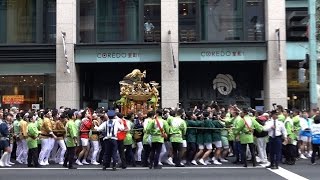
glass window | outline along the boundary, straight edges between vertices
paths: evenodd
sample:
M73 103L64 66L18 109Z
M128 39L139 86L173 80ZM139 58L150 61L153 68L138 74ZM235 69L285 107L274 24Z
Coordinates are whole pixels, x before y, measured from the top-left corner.
M160 42L161 40L161 17L160 0L145 0L144 3L144 41L147 42Z
M160 32L161 24L160 19L161 14L160 5L160 0L87 0L80 0L80 6L79 10L80 18L79 22L80 26L78 42L81 43L94 43L123 42L135 43L138 42L160 42L161 36L161 30Z
M181 42L200 41L207 41L211 42L220 41L264 41L264 0L179 0L179 35Z
M55 87L56 89L55 80L55 75L23 75L19 76L17 75L15 76L0 76L0 108L9 108L13 106L17 107L21 109L31 109L32 104L39 104L39 108L55 107Z
M127 42L134 41L132 42L138 41L139 37L139 1L135 0L116 0L118 1L110 0L97 0L97 42L108 42L129 41Z
M194 41L199 41L199 29L200 25L199 20L199 11L197 8L199 7L198 3L199 4L197 0L179 0L179 37L181 42Z
M286 10L286 18L287 36L287 40L290 41L308 41L307 27L308 25L308 12L307 8L289 8L287 9Z
M45 0L41 1L37 0L0 0L0 43L8 44L31 43L55 43L56 21L56 0Z

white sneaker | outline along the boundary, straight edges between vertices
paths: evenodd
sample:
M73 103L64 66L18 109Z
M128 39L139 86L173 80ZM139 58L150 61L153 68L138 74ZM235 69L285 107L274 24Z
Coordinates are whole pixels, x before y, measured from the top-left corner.
M202 158L201 160L200 158L199 163L206 166L207 165Z
M7 163L5 163L3 164L7 167L11 167L11 165Z
M16 160L19 164L23 164L23 162L19 159Z
M204 162L208 165L210 165L212 163L208 160L207 160Z
M198 165L196 161L194 159L193 161L192 159L191 164L196 165Z
M48 160L44 162L46 164L44 165L49 165L49 164Z
M24 162L22 163L26 165L29 163L26 161Z
M175 163L173 163L173 161L171 157L169 157L167 161L167 162L169 165L173 165L174 167Z
M219 160L222 162L228 162L228 160L223 158Z
M94 165L97 165L101 164L95 161L94 161L90 163Z
M90 165L89 164L85 159L84 161L83 159L82 164L86 165Z
M14 163L10 161L9 160L8 164L13 165L15 165L15 163Z
M82 166L83 164L78 160L77 159L75 163L78 165Z
M307 158L311 158L312 157L308 152L306 155Z
M220 161L215 160L213 163L216 165L221 165L223 163L218 162Z
M158 162L159 167L160 166L163 166L162 162Z
M0 167L4 167L5 165L0 159Z
M305 157L302 153L300 156L301 159L307 159L307 157Z
M229 153L228 157L230 157L234 155L233 153Z
M39 161L39 165L44 166L45 166L45 164L42 160L40 163Z
M261 160L257 155L256 157L256 162L259 163L261 162Z
M186 164L187 163L186 160L182 160L181 163Z
M62 161L57 164L62 165L65 163Z

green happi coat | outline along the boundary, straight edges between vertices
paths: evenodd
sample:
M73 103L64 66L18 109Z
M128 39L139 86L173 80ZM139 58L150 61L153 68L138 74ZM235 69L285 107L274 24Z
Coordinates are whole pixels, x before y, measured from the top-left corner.
M70 119L67 123L65 127L66 131L66 137L65 142L67 147L75 147L76 145L75 139L76 139L78 135L77 132L78 134L77 128L73 119Z
M160 129L157 124L155 119L153 119L149 121L146 129L146 132L151 135L151 142L157 142L162 143L164 142L164 138L162 137ZM162 117L158 117L158 120L160 125L165 132L165 133L169 134L169 127L168 123L164 120L163 121Z
M203 144L207 143L211 143L213 142L212 139L213 130L211 129L204 129L203 132ZM211 119L205 119L204 122L204 128L214 128L214 125Z
M125 146L126 145L132 145L133 143L132 133L131 129L133 129L134 125L131 121L127 120L126 121L126 125L127 123L128 130L126 134L126 136L123 142Z
M214 129L212 135L212 142L221 141L221 129ZM214 120L212 121L213 125L213 128L224 128L224 125L218 120Z
M174 142L181 143L183 142L183 136L185 136L187 128L186 122L179 116L176 117L174 117L169 123L168 121L169 128L170 142Z
M278 115L278 120L282 122L284 122L286 118L285 117L283 114L284 113L282 113Z
M186 141L189 142L196 143L197 141L197 129L193 127L200 127L203 125L203 121L191 120L186 120L186 123L188 128L186 134ZM188 127L192 127L193 128L190 128Z
M292 144L296 145L297 136L295 132L294 131L294 125L293 120L289 117L287 117L284 123L285 127L287 131L287 135L289 139L290 137L291 141L291 142L288 143Z
M151 136L151 135L147 133L146 128L147 130L147 126L149 122L149 121L153 120L150 118L146 118L144 121L143 126L144 130L143 131L144 135L143 133L143 144L149 144L149 143Z
M37 138L39 134L39 133L36 123L32 122L28 124L27 129L28 138L27 139L27 145L29 149L37 148L38 147L38 143Z
M261 132L263 130L263 126L262 126L255 120L250 117L250 116L247 115L243 117L245 118L241 118L237 121L235 125L234 132L235 134L240 136L240 143L243 144L247 144L252 143L254 142L253 131L255 129L259 132ZM249 127L249 128L245 125L245 121L246 121ZM251 132L250 130L251 128Z

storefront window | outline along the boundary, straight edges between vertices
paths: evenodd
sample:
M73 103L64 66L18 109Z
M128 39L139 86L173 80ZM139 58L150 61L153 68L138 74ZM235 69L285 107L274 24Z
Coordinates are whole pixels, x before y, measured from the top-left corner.
M19 76L0 76L0 108L9 108L14 106L23 109L32 109L32 105L35 105L40 108L45 108L49 107L51 108L55 107L55 76L43 75L23 75Z
M41 1L37 0L0 0L0 44L9 44L32 43L55 43L56 25L56 0L45 0Z
M192 0L179 0L179 35L181 42L204 41L210 42L221 41L264 41L264 32L265 27L264 22L264 0Z
M102 43L125 42L131 43L142 42L160 42L161 37L160 6L160 0L84 0L80 0L80 12L79 14L80 18L79 22L80 26L78 41L80 43Z

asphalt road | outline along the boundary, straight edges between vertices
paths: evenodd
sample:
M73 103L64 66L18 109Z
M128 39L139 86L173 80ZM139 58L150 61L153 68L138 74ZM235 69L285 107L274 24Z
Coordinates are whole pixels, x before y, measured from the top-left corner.
M125 170L119 169L116 171L111 171L111 169L107 169L107 171L102 171L101 166L95 166L91 165L85 166L78 166L79 169L75 170L69 170L59 165L52 165L37 169L27 168L26 165L16 165L10 168L0 168L0 180L83 180L81 179L90 180L110 180L108 179L117 180L165 180L211 180L215 179L228 180L272 180L291 179L295 180L304 179L311 179L318 180L320 175L320 165L311 165L310 160L299 160L295 166L281 165L281 169L272 171L261 166L244 168L240 165L234 165L230 163L226 163L221 166L216 166L212 165L208 166L194 166L182 168L170 167L165 167L160 170L149 169L140 167L134 168L129 168Z

